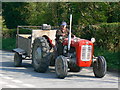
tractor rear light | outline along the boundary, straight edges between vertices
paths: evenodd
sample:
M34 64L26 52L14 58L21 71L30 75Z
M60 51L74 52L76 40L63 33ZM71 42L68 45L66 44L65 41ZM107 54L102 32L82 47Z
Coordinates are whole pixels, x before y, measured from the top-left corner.
M84 61L90 61L91 59L92 50L92 46L90 45L82 45L81 50L81 60Z

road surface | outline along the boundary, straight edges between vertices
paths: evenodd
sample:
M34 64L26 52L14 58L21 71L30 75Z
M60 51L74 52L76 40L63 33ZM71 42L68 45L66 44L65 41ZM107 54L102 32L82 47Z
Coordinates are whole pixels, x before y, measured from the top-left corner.
M103 78L95 78L93 73L92 68L84 68L81 72L77 73L75 73L69 72L68 76L64 79L59 79L56 77L54 67L50 67L50 69L45 73L38 73L34 71L32 65L31 66L31 61L27 60L24 60L23 63L22 67L14 67L13 63L14 53L0 50L0 55L1 59L0 60L0 64L2 61L2 65L0 65L0 77L2 80L1 82L0 80L0 85L2 85L2 88L118 88L118 77L119 77L117 73L113 73L107 72L106 76Z

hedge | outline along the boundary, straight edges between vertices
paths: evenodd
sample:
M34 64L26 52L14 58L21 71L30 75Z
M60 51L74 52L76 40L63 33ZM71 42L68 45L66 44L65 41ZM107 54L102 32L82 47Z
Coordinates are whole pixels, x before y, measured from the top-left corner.
M106 49L110 51L114 51L115 52L120 51L120 23L101 23L103 24L95 25L91 25L84 27L78 26L80 27L74 27L73 26L74 30L72 30L75 35L85 39L89 39L90 40L93 36L96 40L95 46L96 44L98 47ZM16 29L13 29L5 30L3 28L2 33L3 38L8 38L17 36L16 35L16 31L17 33ZM29 30L20 30L20 33L31 33L31 31Z
M5 38L12 38L16 37L17 29L3 29L2 32L2 37ZM30 34L32 31L31 30L22 29L18 32L20 33L25 34Z
M81 31L81 38L89 39L90 40L93 36L96 40L95 46L96 45L98 47L106 49L110 51L114 51L115 52L120 51L120 23L101 23L103 24L95 25L91 25L87 26L83 29Z

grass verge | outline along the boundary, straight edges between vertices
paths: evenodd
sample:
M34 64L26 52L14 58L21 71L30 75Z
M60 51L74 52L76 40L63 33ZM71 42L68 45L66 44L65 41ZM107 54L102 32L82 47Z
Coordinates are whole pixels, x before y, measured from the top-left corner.
M95 52L94 50L95 56L104 56L107 62L107 67L109 71L119 71L120 69L119 64L120 66L120 51L116 52L109 51L104 49L102 49L95 47Z
M16 43L16 39L14 38L2 38L2 50L9 50L10 51L15 48Z

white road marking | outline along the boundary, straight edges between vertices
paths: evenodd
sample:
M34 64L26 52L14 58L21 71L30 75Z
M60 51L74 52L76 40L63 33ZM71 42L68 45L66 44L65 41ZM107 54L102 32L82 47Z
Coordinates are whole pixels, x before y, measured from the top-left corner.
M14 85L4 85L10 88L20 88L18 86Z
M5 76L4 78L4 76L1 78L7 79L11 79L12 81L13 78Z
M19 83L23 83L20 85L27 87L37 87L31 84L23 84L25 83L19 80L13 80L15 79L7 76L5 76L1 78L12 80L11 81L17 84ZM13 88L18 88L18 86L14 85L8 85L8 83L4 82L2 82L2 84L6 84L6 87Z
M28 87L37 87L31 84L21 84Z
M9 84L6 82L2 82L4 81L0 82L0 84Z
M22 81L18 80L10 80L16 83L24 83Z
M0 74L0 76L3 76L3 74Z

